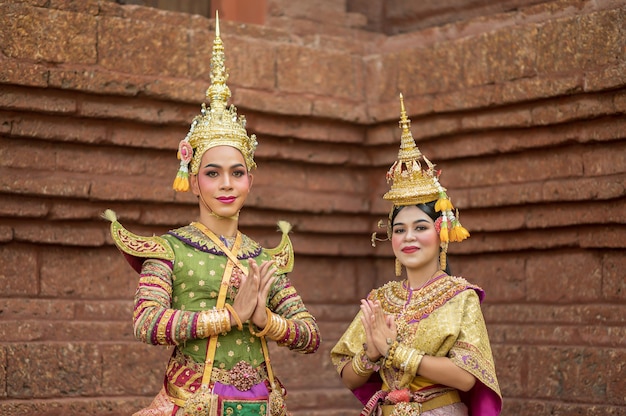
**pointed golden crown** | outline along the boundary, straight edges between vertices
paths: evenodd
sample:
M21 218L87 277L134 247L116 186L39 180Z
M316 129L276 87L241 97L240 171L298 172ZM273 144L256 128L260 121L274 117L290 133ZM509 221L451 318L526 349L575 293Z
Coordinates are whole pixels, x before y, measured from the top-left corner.
M398 160L392 165L387 174L387 182L393 181L391 188L382 198L392 201L395 206L413 205L430 202L438 199L440 194L446 190L440 184L433 164L420 152L410 131L410 122L406 113L402 94L400 94L401 112L401 118L399 124L402 130L401 143L398 155ZM425 162L426 168L422 168L420 157Z
M224 47L220 34L218 13L216 11L216 28L211 61L211 84L205 93L209 103L208 109L204 102L201 108L201 114L194 118L187 136L180 142L178 156L181 161L179 170L173 186L175 190L183 192L189 190L188 173L197 174L203 154L211 148L224 145L234 147L242 153L248 170L253 170L256 166L254 158L257 142L255 134L247 136L245 115L238 116L236 107L232 105L227 108L228 99L232 96L230 90L226 83L228 75L225 65Z

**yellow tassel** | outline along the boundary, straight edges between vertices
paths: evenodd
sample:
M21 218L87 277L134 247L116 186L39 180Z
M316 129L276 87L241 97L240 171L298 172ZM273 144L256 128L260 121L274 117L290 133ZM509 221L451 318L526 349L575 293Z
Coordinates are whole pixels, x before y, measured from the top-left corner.
M448 227L448 223L447 219L444 219L441 224L440 236L440 240L442 243L446 243L450 241Z
M178 192L186 192L189 190L190 186L187 172L182 172L179 170L173 184L173 189Z
M445 194L440 196L435 205L435 211L440 212L446 211L454 209L452 204Z
M454 239L452 238L451 237L451 241L460 242L470 237L470 234L467 229L464 228L461 224L457 222L457 223L453 228L454 235Z
M458 240L457 239L457 227L452 227L449 232L450 242L460 241Z

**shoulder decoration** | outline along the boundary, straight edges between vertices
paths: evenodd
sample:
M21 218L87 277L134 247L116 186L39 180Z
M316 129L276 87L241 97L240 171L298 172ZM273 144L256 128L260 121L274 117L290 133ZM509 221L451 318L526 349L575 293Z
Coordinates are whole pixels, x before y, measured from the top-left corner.
M114 211L107 209L101 216L111 222L111 235L117 247L124 253L134 257L147 258L156 258L173 261L175 257L173 250L167 241L161 237L157 236L147 237L137 235L127 230L120 224Z
M282 273L288 273L292 271L295 263L293 247L288 234L291 230L291 224L285 221L278 221L278 227L282 234L281 242L275 248L263 250L275 261L276 268Z

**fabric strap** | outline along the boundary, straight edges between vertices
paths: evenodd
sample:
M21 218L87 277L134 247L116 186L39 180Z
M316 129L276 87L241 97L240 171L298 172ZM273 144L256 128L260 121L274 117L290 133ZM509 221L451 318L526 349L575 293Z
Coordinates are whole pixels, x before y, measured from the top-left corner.
M224 304L230 276L235 265L245 274L245 269L237 257L237 253L240 247L242 238L238 231L232 251L207 227L198 221L191 224L199 229L217 245L220 250L225 253L229 260L226 266L222 280L218 297L216 307L221 308ZM207 355L205 361L205 367L202 380L202 385L208 386L210 382L214 356L216 350L218 334L211 337L207 350ZM263 336L260 338L270 384L273 390L275 387L274 375L271 367L269 353L266 338Z

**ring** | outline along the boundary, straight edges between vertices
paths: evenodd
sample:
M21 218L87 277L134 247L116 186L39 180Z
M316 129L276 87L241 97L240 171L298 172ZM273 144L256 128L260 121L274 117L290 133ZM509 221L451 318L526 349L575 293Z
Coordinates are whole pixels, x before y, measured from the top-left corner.
M387 338L386 341L387 345L392 345L393 343L393 339L391 338Z

